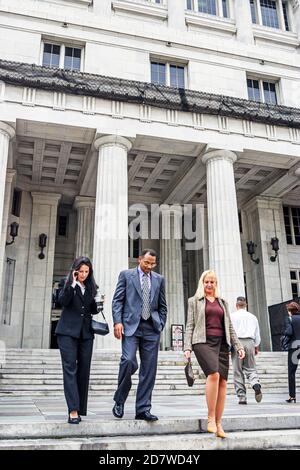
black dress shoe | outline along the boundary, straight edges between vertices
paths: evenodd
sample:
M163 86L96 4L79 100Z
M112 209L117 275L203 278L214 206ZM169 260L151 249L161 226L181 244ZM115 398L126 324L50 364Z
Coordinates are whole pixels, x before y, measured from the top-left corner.
M151 412L147 410L146 412L140 413L135 416L135 419L142 420L150 421L154 421L158 420L158 417L150 413Z
M68 423L71 424L79 424L81 420L80 416L75 417L71 418L69 414L68 419Z
M124 404L118 404L116 402L112 410L113 415L117 418L122 418L124 413Z

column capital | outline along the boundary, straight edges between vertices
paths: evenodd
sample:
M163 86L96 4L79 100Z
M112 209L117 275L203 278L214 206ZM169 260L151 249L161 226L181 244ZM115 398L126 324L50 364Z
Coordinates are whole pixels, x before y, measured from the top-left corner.
M57 206L59 201L61 197L61 194L53 193L35 192L31 192L31 195L34 203L43 204L45 204Z
M215 160L226 160L232 163L233 164L237 159L237 157L235 153L231 151L222 149L218 149L218 150L209 151L202 156L202 161L205 165L208 161Z
M76 196L74 200L74 205L72 206L76 209L83 208L90 208L94 209L95 207L95 199L94 197L82 196Z
M11 126L2 121L0 121L0 133L4 134L6 136L10 139L12 139L15 135L15 129Z
M12 169L8 168L6 172L6 181L9 183L11 183L16 174L16 170L14 169Z
M124 148L127 152L131 150L132 145L131 141L124 137L117 135L108 135L96 139L94 143L94 147L98 150L99 150L99 148L106 145L111 146L118 146Z

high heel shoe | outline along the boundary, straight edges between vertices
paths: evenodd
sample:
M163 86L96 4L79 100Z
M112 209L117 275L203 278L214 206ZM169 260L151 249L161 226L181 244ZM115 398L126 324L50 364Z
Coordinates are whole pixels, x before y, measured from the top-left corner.
M217 427L215 421L215 419L209 416L207 418L207 432L212 433L216 433L217 431Z
M222 427L222 426L221 422L217 422L216 425L217 429L216 430L216 437L222 438L226 438L227 437Z
M296 398L290 397L289 398L289 399L284 400L288 403L296 403Z

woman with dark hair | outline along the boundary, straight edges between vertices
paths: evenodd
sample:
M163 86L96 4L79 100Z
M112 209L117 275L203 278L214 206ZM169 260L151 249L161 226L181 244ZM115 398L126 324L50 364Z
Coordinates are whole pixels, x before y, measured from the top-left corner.
M295 383L296 381L295 376L298 365L300 350L300 307L298 303L294 302L290 302L290 303L286 305L288 316L286 317L284 335L290 338L288 346L288 377L289 393L289 397L285 402L290 403L296 402L296 388Z
M62 311L61 316L55 331L61 355L63 372L64 391L68 409L68 423L73 424L78 424L81 420L80 415L86 415L87 409L88 389L94 334L91 328L91 323L92 315L97 313L97 306L94 298L97 292L97 286L95 282L91 261L86 257L79 257L74 261L64 286L59 296L59 301L62 306Z

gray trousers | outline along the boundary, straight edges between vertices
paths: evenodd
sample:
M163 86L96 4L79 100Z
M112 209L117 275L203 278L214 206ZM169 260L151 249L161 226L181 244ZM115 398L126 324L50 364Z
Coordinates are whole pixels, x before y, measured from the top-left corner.
M255 357L255 352L254 341L250 338L239 338L239 340L242 344L245 350L245 358L241 360L235 350L232 354L232 361L234 377L234 383L236 395L240 398L246 398L245 375L252 388L254 384L259 383L259 378L256 370Z

